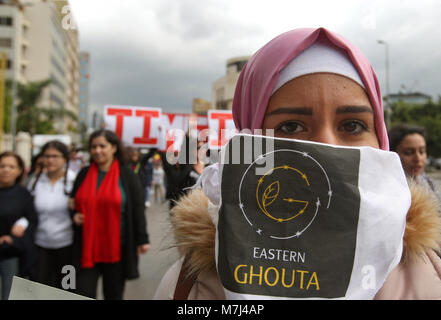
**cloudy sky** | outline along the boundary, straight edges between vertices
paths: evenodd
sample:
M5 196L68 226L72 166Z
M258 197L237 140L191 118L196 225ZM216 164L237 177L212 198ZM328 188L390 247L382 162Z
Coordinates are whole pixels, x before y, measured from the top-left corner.
M441 91L441 5L439 0L394 0L382 1L310 0L306 1L288 0L171 0L70 0L71 11L77 23L80 35L80 49L91 53L91 92L90 103L97 108L109 104L162 107L164 112L191 112L192 98L199 97L211 101L211 84L224 75L226 60L232 57L252 54L272 38L283 32L300 27L325 27L346 37L361 49L373 64L385 95L386 85L385 60L385 46L377 43L380 38L389 44L390 68L390 89L392 93L409 90L418 91L432 95L436 100Z

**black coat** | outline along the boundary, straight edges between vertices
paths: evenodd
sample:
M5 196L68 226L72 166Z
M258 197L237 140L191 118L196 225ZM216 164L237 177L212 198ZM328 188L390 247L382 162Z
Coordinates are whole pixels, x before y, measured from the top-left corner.
M134 279L139 278L137 246L150 243L147 231L147 224L145 214L145 194L138 178L135 174L132 169L124 165L120 165L120 176L121 182L127 197L125 212L125 228L124 232L125 238L124 244L122 248L122 256L121 260L124 266L125 274L126 279ZM74 265L78 271L81 264L82 238L82 227L74 225ZM74 198L76 193L84 180L88 171L89 165L79 172L74 183L73 189L70 198ZM76 212L72 211L72 216Z
M9 235L13 238L13 242L11 245L4 243L0 246L0 260L6 259L14 257L18 257L33 246L34 236L38 221L37 214L35 210L33 199L30 193L23 186L16 184L13 186L5 188L0 188L0 236ZM10 234L10 231L15 222L24 216L30 222L23 236L19 238L15 237Z

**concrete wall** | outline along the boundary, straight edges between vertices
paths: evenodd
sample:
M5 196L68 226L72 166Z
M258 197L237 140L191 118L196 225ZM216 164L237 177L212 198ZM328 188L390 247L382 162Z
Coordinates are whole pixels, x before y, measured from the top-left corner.
M23 132L19 132L16 137L16 152L21 156L24 161L27 168L29 168L31 164L32 154L32 140L30 134ZM1 144L2 145L1 152L8 151L12 151L12 138L11 134L3 134Z

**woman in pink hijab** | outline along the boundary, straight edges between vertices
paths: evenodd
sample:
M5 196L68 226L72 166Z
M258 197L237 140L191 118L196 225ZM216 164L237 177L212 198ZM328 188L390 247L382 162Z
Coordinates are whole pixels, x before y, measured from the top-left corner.
M317 29L297 29L284 33L272 40L257 52L248 62L242 71L237 84L233 104L233 113L236 126L239 130L245 129L276 129L275 136L281 136L283 131L277 131L274 114L278 115L278 119L286 118L287 114L301 114L305 119L309 116L316 123L322 121L314 118L327 111L328 105L334 103L334 107L341 102L344 106L361 107L343 110L339 110L339 115L358 114L365 115L362 109L370 115L370 134L375 135L378 143L366 142L361 139L339 143L335 140L316 139L312 136L298 136L299 132L311 131L312 128L295 127L295 132L285 133L283 136L321 142L348 145L368 145L388 150L388 143L387 132L384 121L382 102L379 85L375 74L369 62L359 50L342 37L322 28ZM303 107L296 112L294 108L276 111L279 105L285 105L288 98L284 95L291 93L297 106ZM355 128L355 123L347 123L346 128L351 125ZM297 90L303 92L295 92L291 89ZM314 99L304 104L309 99ZM328 100L332 96L333 100ZM291 125L290 130L294 129Z
M359 50L342 37L323 28L312 29L297 29L282 34L272 40L255 53L244 67L238 80L233 103L233 116L237 129L263 129L264 134L272 134L277 137L305 140L343 146L366 146L389 151L389 144L383 116L382 98L377 78L369 62ZM213 204L217 206L216 192L208 193L203 182L204 190L195 190L181 200L175 208L172 222L182 258L171 267L164 277L155 295L155 299L226 299L216 268L214 243L215 229L212 217L216 215ZM407 216L403 253L400 263L389 275L375 295L375 299L441 299L441 261L435 252L440 250L441 236L441 223L436 200L429 194L416 186L411 186L412 203ZM217 190L215 184L212 189Z

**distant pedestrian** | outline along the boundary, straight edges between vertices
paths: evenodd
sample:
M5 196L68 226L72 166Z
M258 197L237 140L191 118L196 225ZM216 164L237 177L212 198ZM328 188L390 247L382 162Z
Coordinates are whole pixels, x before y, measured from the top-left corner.
M175 151L176 163L171 163L168 161L166 152L158 152L162 161L162 165L166 178L166 197L169 201L169 209L171 210L182 196L188 193L191 187L195 185L204 168L204 164L198 157L199 145L193 154L190 154L192 150L190 150L190 136L187 134L182 145L181 146L180 151Z
M25 168L23 160L16 153L10 152L3 152L0 156L0 276L2 285L1 290L1 298L4 300L8 299L14 275L19 275L20 268L22 273L29 273L29 270L22 270L27 268L26 263L27 259L21 260L33 244L33 240L36 224L37 226L37 217L31 195L21 184ZM19 265L23 260L26 265ZM26 224L16 223L20 220Z
M63 143L59 141L51 141L42 146L42 154L44 161L45 171L36 176L28 187L33 195L35 206L38 216L39 221L35 236L35 243L38 249L37 281L43 284L55 287L61 288L61 281L63 276L62 269L65 265L72 265L72 257L73 228L68 205L68 200L76 174L73 170L68 169L69 157L69 151L67 146Z
M39 152L39 153L33 156L31 162L31 166L26 176L23 180L22 184L25 186L28 186L29 182L34 179L38 175L39 175L41 171L44 171L44 160L41 152Z
M152 165L151 164L148 157L145 155L142 156L140 150L136 148L132 147L127 147L126 150L129 165L130 165L134 172L138 177L140 179L141 185L145 191L145 206L148 207L150 206L149 197L149 193L151 182Z
M427 158L426 133L425 128L418 126L406 124L400 124L390 129L388 133L390 141L390 150L398 153L400 157L406 176L410 179L415 179L418 183L435 192L435 187L433 182L425 173L425 169Z
M160 154L156 154L153 158L153 173L152 186L154 191L154 195L155 203L162 203L164 195L164 183L165 173L162 167Z
M89 150L91 157L91 164L80 171L75 181L71 197L70 206L73 211L74 229L74 265L79 271L77 275L77 293L96 299L96 294L98 278L102 275L103 285L103 292L105 300L123 299L125 280L138 278L138 255L147 252L150 248L144 211L144 194L140 181L131 168L123 164L121 140L114 133L104 129L93 132L89 140Z
M82 155L78 153L78 150L75 144L72 144L69 153L69 159L68 166L70 170L77 174L80 171L84 165L82 157Z

